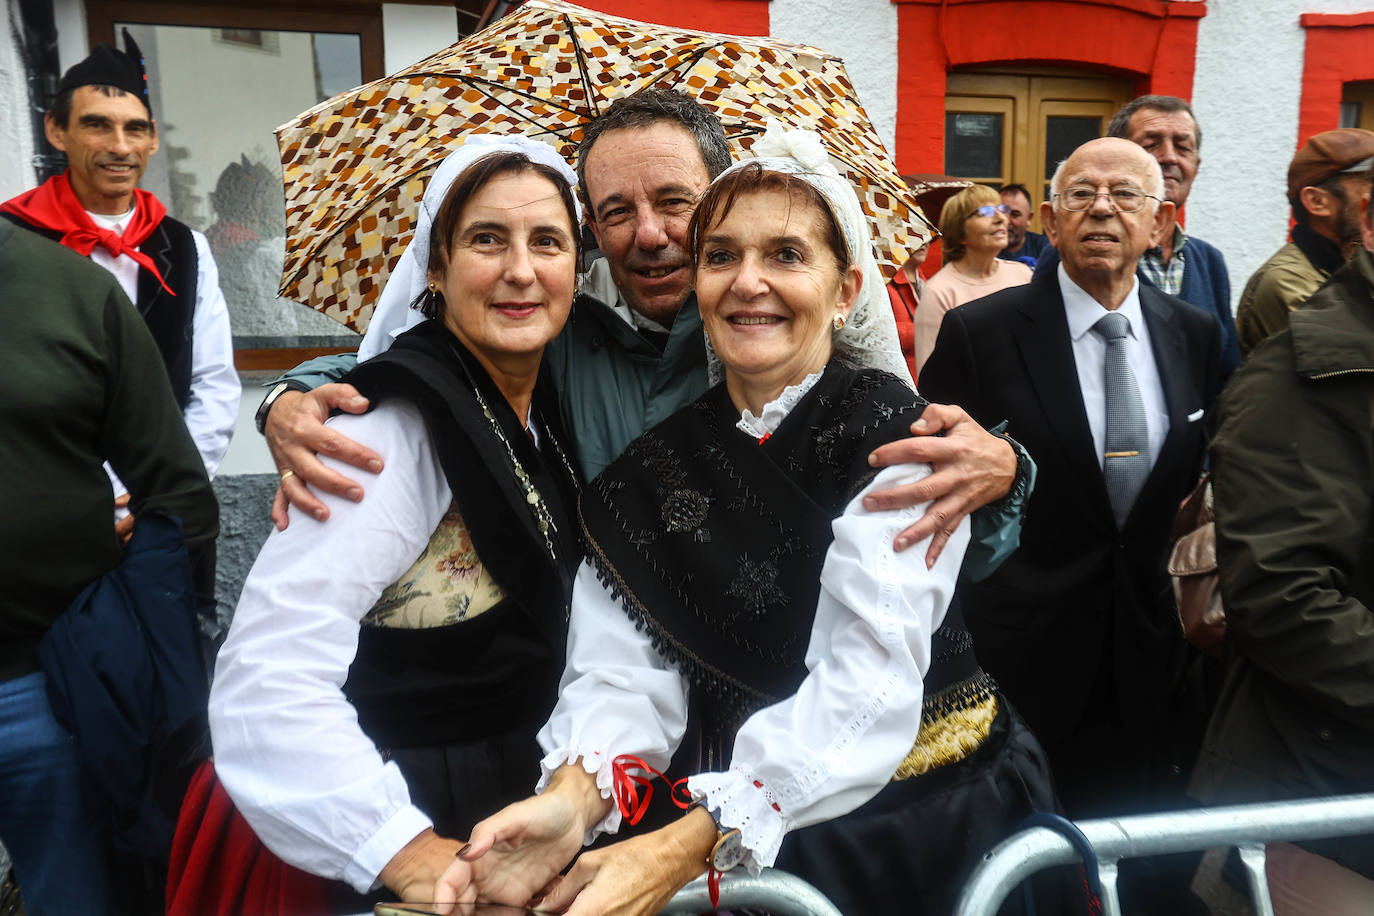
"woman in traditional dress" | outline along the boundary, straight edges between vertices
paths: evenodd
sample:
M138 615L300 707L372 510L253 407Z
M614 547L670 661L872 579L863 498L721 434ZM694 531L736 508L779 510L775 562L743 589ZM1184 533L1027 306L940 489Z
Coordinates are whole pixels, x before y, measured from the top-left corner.
M728 169L702 197L692 223L698 301L711 344L724 366L724 382L637 440L581 494L580 511L589 553L575 584L567 663L557 707L539 736L545 755L540 793L483 822L435 891L436 900L520 902L544 888L543 910L579 913L655 913L681 885L707 869L778 866L813 882L846 913L951 913L956 891L980 855L1029 812L1055 807L1044 754L977 665L960 620L946 613L969 535L964 522L932 569L893 553L892 540L922 509L868 513L860 503L871 490L922 479L928 465L871 469L866 456L919 418L925 402L891 374L853 365L900 355L866 353L845 333L866 310L887 307L854 190L835 172L815 134L784 134L774 126L754 147L761 158ZM691 796L690 810L661 829L584 854L565 877L557 876L586 840L638 815L632 796L677 752L690 723L697 754L674 795Z
M973 184L950 197L941 210L940 227L944 263L926 284L914 321L915 361L918 372L933 351L943 317L951 309L1009 287L1029 283L1032 277L1032 270L1021 262L1000 259L998 255L1007 246L1010 207L1002 202L998 191L986 186Z
M578 483L553 391L541 371L542 350L564 326L574 296L580 215L572 191L576 175L550 148L528 140L471 141L448 158L432 180L409 261L417 270L426 321L398 337L390 350L361 364L349 379L375 406L365 415L336 415L331 425L384 456L385 467L369 479L363 502L324 496L333 519L326 525L304 517L270 536L249 575L216 669L209 710L217 772L234 803L266 846L292 866L336 881L335 907L347 913L366 909L371 898L425 900L473 823L526 794L540 755L534 736L552 706L562 665L570 584L581 557L573 515ZM390 283L409 283L404 270Z

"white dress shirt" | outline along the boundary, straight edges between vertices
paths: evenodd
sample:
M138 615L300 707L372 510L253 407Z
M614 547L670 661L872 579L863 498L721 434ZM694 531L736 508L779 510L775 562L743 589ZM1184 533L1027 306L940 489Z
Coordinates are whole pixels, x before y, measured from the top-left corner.
M1070 279L1061 262L1057 269L1084 406L1100 469L1105 466L1106 411L1105 376L1106 342L1091 329L1108 312L1103 306ZM1152 350L1148 327L1144 319L1139 297L1140 282L1132 274L1132 288L1117 311L1129 321L1129 332L1126 343L1128 362L1137 382L1144 408L1148 434L1147 450L1150 466L1154 465L1168 431L1169 421L1161 380Z
M233 361L233 348L228 309L219 285L219 275L207 240L202 233L192 230L197 256L197 298L193 314L190 393L183 415L209 476L213 477L228 448L237 417L241 386ZM139 264L125 254L115 258L98 245L89 256L92 261L112 273L132 302L137 303ZM115 217L86 211L96 225L122 236L134 209ZM117 496L127 491L106 465Z
M820 574L821 588L805 660L808 673L796 694L753 714L736 734L730 770L693 775L687 785L694 796L704 796L726 826L741 828L747 866L754 870L773 864L786 831L846 815L879 792L914 745L920 721L924 676L929 667L931 638L945 614L968 541L969 523L964 519L934 568L927 571L923 558L928 540L899 556L891 549L895 535L923 515L925 505L873 514L862 509L862 496L877 489L916 481L931 473L928 464L885 468L832 523L834 537ZM630 753L661 769L666 766L686 730L689 682L665 662L586 563L575 581L567 662L556 709L538 737L546 753L541 790L556 768L579 759L606 797L611 797L613 758ZM751 437L776 429L799 396L793 388L739 427ZM619 828L620 814L615 807L587 838Z

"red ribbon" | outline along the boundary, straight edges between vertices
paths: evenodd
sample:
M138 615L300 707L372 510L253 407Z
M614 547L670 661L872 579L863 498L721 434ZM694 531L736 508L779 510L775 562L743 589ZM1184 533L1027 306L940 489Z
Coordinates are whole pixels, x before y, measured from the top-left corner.
M676 806L685 811L691 808L692 800L687 793L686 785L690 776L671 782L665 774L634 755L620 755L613 760L612 767L614 790L618 807L622 817L632 826L636 825L646 812L654 791L653 778L661 779L670 786L670 798ZM713 865L708 865L708 889L712 907L717 909L719 904L721 872L717 871ZM631 773L632 768L644 771L650 775ZM679 788L684 796L679 798ZM640 789L644 792L641 798Z
M634 755L620 755L612 761L613 782L617 805L623 818L632 826L636 825L646 812L654 791L653 778L661 779L670 786L670 798L676 806L685 811L691 806L691 797L678 798L679 787L685 793L689 776L673 782L665 774ZM631 769L643 770L650 775L632 773ZM641 799L640 789L644 791Z
M169 294L176 295L166 284L152 259L137 249L154 231L166 215L166 208L153 194L141 189L133 189L135 209L123 236L97 226L88 214L71 188L67 173L63 172L43 184L0 205L0 211L11 213L44 230L62 233L60 244L83 256L89 256L98 245L115 257L126 255L154 275Z

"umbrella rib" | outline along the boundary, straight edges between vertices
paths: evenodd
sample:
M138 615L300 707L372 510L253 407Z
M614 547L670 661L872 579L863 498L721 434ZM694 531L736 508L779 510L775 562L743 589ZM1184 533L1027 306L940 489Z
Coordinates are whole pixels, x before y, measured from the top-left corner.
M538 129L535 133L551 134L566 139L566 135L579 129L586 123L587 116L586 112L551 103L547 100L522 90L506 87L499 83L478 78L463 78L471 83L488 98L500 105L517 118ZM558 128L549 127L497 95L482 88L482 84L499 88L503 91L511 93L533 102L545 104L549 107L564 111L584 120L578 123Z
M461 83L468 83L499 103L510 107L508 103L504 102L495 95L486 91L483 87L490 86L521 97L567 113L586 118L586 113L559 103L554 100L538 96L530 92L509 86L499 82L479 77L464 76L434 71L410 74L406 76L429 77L444 79L451 79ZM532 123L536 123L526 115L521 115Z
M677 76L672 83L673 89L682 81L693 66L710 51L722 46L725 42L718 42L714 44L700 46L697 50L669 70L677 72Z
M579 78L582 82L588 108L592 114L592 119L599 117L601 113L591 86L585 54L576 34L574 25L570 15L564 13L563 17L569 36L574 48L578 69Z

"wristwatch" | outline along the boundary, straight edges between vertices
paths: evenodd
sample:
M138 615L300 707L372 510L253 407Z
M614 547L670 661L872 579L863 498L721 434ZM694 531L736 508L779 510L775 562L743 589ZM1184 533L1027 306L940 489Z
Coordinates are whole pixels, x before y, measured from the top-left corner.
M726 828L720 823L719 811L708 806L704 796L695 800L687 808L701 807L709 814L716 828L718 838L706 860L709 898L713 909L718 909L720 901L720 881L723 873L741 865L745 855L741 831L736 828Z
M722 873L741 865L745 855L741 831L735 828L722 831L717 823L718 838L707 860L708 866L717 872Z
M1016 462L1016 467L1013 481L1007 495L983 508L993 512L1000 512L1015 507L1017 511L1022 511L1035 483L1037 467L1024 446L1006 432L1007 422L1003 422L989 429L989 433L1007 442L1012 449Z
M256 411L254 420L257 431L261 434L265 434L265 424L269 413L276 400L285 392L290 390L305 391L309 389L298 383L287 380L276 383L270 390Z
M741 865L745 855L741 831L736 828L727 828L720 823L718 810L708 807L704 798L695 801L692 807L701 807L706 810L716 827L718 838L707 858L708 867L718 873L722 873Z

